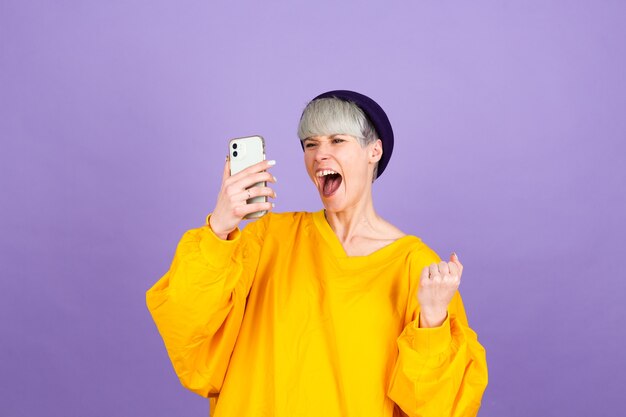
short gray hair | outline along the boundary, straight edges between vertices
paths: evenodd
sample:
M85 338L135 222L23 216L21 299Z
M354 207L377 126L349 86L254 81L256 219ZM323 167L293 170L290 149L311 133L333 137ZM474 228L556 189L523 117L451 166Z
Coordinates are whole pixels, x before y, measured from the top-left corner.
M362 110L354 103L333 97L313 100L305 107L300 120L298 128L298 137L302 141L313 136L344 134L356 137L363 148L379 138L377 132ZM373 179L377 178L377 164L374 169Z

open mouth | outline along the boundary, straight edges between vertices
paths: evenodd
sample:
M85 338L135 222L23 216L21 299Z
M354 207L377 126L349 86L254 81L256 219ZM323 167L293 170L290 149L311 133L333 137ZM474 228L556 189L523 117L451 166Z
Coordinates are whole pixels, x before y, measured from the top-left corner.
M338 189L342 182L342 176L338 173L334 171L330 170L323 170L317 172L316 176L318 177L321 187L322 195L325 197L329 197L333 195Z

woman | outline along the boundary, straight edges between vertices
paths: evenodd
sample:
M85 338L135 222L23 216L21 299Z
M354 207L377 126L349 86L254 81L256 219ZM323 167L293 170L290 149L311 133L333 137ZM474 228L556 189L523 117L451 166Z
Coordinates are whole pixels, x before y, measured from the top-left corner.
M271 187L252 187L257 181L276 182L269 171L274 161L263 161L231 177L227 160L218 200L204 227L188 231L180 241L170 270L147 292L147 303L162 336L175 370L183 385L202 396L212 397L212 416L476 416L487 381L486 354L468 324L458 289L463 267L455 253L445 263L417 237L407 235L375 213L372 196L372 181L383 173L393 149L393 133L385 112L369 97L343 89L322 94L309 103L302 114L298 131L304 151L305 168L319 193L325 210L314 213L270 213L239 231L238 226L245 214L273 208L272 202L247 204L248 199L258 196L277 197Z

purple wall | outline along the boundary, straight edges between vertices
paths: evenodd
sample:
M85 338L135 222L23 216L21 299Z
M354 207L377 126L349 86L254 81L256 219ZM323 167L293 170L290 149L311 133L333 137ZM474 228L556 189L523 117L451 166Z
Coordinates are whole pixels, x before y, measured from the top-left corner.
M0 415L8 417L57 416L206 416L207 402L180 387L144 303L144 292L167 270L178 239L186 229L199 226L214 204L228 138L258 133L266 137L269 157L277 160L277 211L320 209L317 195L306 176L295 131L298 117L307 100L327 89L348 88L371 95L388 111L398 141L390 166L374 188L378 211L407 232L420 236L443 256L457 250L466 268L462 290L471 323L487 350L491 376L480 416L605 416L618 414L626 381L626 361L623 354L626 277L624 273L626 94L624 3L619 1L518 1L344 3L315 1L297 7L290 2L261 2L245 6L223 1L71 1L57 2L5 0L0 4L0 315Z

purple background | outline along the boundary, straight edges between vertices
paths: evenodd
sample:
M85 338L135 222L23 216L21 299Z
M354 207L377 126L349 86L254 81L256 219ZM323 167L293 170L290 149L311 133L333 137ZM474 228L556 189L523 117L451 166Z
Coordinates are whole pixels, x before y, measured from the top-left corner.
M420 236L444 258L455 249L466 268L462 289L470 321L488 352L490 379L480 416L604 416L619 414L626 382L624 285L626 90L624 3L619 1L325 2L260 2L243 5L222 1L2 1L0 5L0 274L0 416L203 416L208 402L180 387L144 301L144 292L168 269L177 241L186 229L200 226L215 202L228 138L256 133L266 136L269 157L277 160L277 211L316 210L322 206L303 169L302 153L295 134L298 117L306 101L322 91L346 87L372 96L387 110L396 133L396 146L390 166L373 189L378 212L407 232Z

